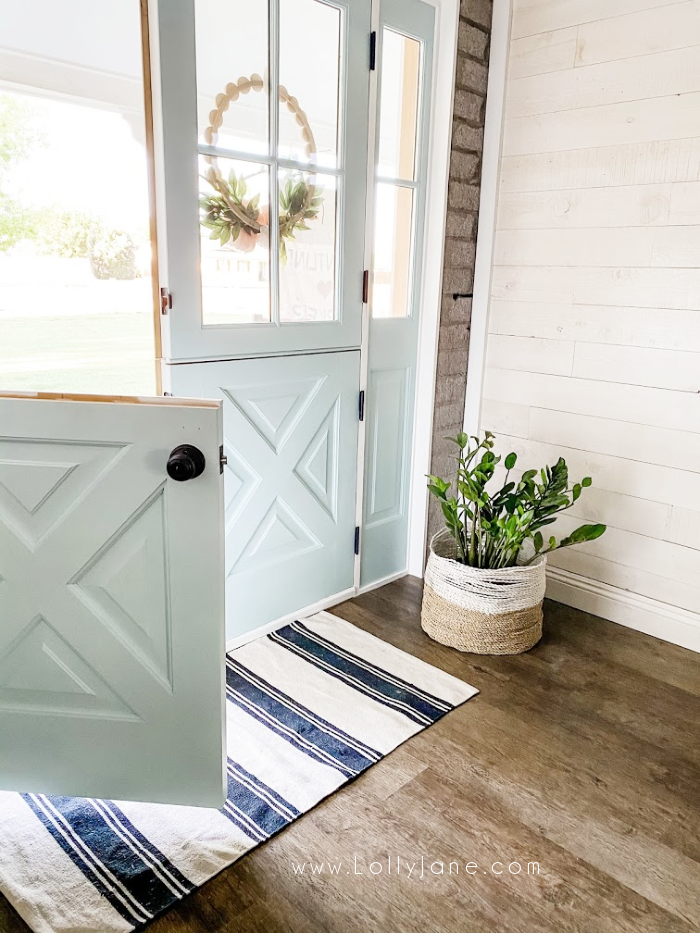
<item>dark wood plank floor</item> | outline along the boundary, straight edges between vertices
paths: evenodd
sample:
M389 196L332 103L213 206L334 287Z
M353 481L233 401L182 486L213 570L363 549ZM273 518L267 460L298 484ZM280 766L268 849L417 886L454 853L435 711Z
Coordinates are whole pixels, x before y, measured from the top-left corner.
M367 933L374 930L401 933L563 933L684 933L700 929L700 661L697 655L557 604L547 604L545 638L531 653L510 659L463 655L433 643L419 630L420 580L407 578L337 607L334 612L366 630L478 687L481 694L431 727L153 923L147 933ZM459 875L406 874L408 864L421 861L459 862ZM6 902L0 900L0 932L25 933L27 929ZM293 863L343 863L338 874L294 874ZM528 862L539 862L539 875L526 874ZM517 861L524 869L511 875L507 866ZM382 873L370 874L370 862L381 863ZM504 866L501 876L490 870L496 861ZM404 873L395 874L398 856Z

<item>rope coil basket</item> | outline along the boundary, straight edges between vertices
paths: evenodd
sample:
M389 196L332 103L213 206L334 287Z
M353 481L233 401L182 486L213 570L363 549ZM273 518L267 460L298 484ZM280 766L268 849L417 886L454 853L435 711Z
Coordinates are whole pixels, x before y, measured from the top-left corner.
M519 654L532 648L542 637L542 604L545 592L546 557L540 556L532 564L499 569L480 569L461 564L456 558L456 544L448 530L444 529L433 537L425 575L421 620L422 629L436 641L465 652L494 655Z

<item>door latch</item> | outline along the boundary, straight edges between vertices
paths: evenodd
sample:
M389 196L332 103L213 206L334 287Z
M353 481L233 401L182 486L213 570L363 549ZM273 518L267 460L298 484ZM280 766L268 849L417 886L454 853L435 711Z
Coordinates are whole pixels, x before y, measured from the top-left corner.
M224 467L227 463L227 456L225 455L223 445L221 445L219 451L220 474L223 474Z

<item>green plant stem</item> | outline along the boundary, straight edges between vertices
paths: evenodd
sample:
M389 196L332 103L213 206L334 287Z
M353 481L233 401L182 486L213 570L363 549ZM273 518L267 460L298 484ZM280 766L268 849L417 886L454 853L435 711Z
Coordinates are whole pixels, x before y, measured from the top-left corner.
M471 537L469 553L469 562L471 566L476 566L476 526L478 513L478 509L475 505L474 516L471 527Z
M462 560L462 562L466 562L466 557L463 543L461 537L461 531L458 530L456 540Z

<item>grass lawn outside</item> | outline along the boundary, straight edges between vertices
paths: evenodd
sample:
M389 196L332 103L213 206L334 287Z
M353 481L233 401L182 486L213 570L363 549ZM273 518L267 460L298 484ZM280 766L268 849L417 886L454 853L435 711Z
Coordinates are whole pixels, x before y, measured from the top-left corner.
M153 318L151 313L140 312L102 313L72 315L64 313L59 315L0 316L0 389L112 394L156 395Z

